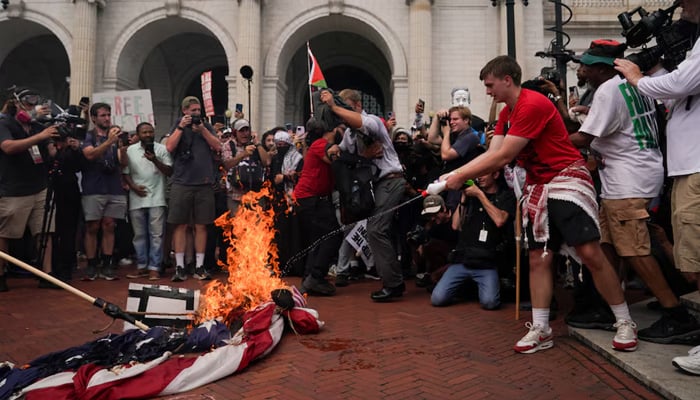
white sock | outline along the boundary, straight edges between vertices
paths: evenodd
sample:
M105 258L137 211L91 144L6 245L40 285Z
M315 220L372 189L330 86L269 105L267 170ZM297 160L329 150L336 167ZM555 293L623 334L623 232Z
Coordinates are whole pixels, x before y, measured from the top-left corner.
M550 308L533 308L532 311L533 325L537 325L542 326L543 330L548 332L549 328L549 318Z
M617 321L623 320L632 321L628 306L626 302L615 305L609 305Z
M203 266L204 258L204 253L196 253L196 263L195 267L198 268L202 266Z
M176 266L179 267L183 267L185 266L184 259L184 252L180 253L175 253Z

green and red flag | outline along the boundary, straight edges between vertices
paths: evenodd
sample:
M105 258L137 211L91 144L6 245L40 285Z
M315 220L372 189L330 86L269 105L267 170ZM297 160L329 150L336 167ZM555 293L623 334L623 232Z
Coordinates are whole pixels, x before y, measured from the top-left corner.
M309 73L309 85L319 88L328 88L326 81L316 59L312 53L309 47L307 45L308 55L310 57L311 63Z

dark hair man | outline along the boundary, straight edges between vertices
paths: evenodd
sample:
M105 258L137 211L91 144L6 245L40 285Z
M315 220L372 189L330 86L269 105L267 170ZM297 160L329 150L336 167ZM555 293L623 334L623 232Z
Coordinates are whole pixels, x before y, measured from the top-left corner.
M465 181L499 169L514 159L527 171L523 205L523 226L527 228L529 249L531 299L533 306L533 322L525 324L530 331L513 347L516 352L531 353L553 347L552 331L549 325L549 308L553 289L552 268L553 254L550 250L557 250L563 241L575 248L578 255L590 270L597 287L615 315L617 332L613 340L613 349L633 352L637 346L636 324L632 321L616 273L600 247L596 195L591 177L579 152L572 144L561 116L550 100L540 93L520 88L522 72L518 64L512 57L500 56L488 62L480 73L488 94L496 101L506 103L506 107L501 111L493 138L487 152L444 177L448 188L460 188Z
M204 121L201 112L201 105L197 97L189 96L183 99L181 106L182 115L174 125L166 143L166 148L174 158L168 217L167 222L174 225L173 243L177 268L171 281L178 282L186 280L184 256L186 244L186 232L188 224L194 224L195 242L195 276L199 279L211 279L203 266L207 237L207 225L213 223L215 216L214 191L212 184L215 178L213 159L214 155L221 147L221 143L210 124Z
M149 122L143 122L136 126L136 133L140 142L129 146L126 152L127 167L123 172L125 180L130 187L129 198L129 215L134 234L133 243L136 254L137 272L126 276L132 278L148 277L150 281L160 279L160 271L163 255L162 246L167 212L165 195L166 177L172 175L172 159L165 146L154 141L154 128Z
M49 140L58 138L57 128L53 126L46 128L32 120L30 113L39 100L38 94L28 89L17 90L11 93L9 99L5 102L0 119L0 251L7 252L10 239L20 239L28 226L35 237L41 233L46 198L47 194L48 160L50 153L55 153L55 148L49 144ZM48 273L52 271L52 251L50 235L47 239L43 265L43 270ZM5 274L5 263L3 259L0 263L0 293L8 290ZM53 287L50 283L42 280L39 287ZM53 231L53 221L49 221L47 234Z
M120 169L120 155L119 148L125 145L120 139L121 129L111 124L111 107L105 103L95 103L90 108L90 117L95 128L88 131L82 146L83 155L88 162L83 166L81 183L82 191L82 203L86 226L84 243L88 264L84 280L93 280L98 277L108 280L118 279L114 273L113 264L113 253L115 246L115 233L116 219L123 219L126 214L126 193L122 185ZM98 232L102 229L101 246L101 266L97 257L98 241Z

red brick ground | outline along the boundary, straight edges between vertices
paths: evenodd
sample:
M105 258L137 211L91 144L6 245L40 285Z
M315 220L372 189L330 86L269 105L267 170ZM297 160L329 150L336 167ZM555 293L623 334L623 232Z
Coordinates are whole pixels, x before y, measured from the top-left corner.
M327 298L310 297L310 307L317 309L327 326L321 333L311 336L297 336L288 332L273 352L241 373L187 393L168 397L174 399L388 399L658 399L657 395L568 335L561 317L552 323L556 336L554 349L530 355L514 354L511 345L525 333L524 325L530 313L522 313L520 321L514 320L514 304L507 304L499 311L484 311L475 303L464 303L445 308L430 307L428 294L409 280L405 297L395 303L377 304L370 301L369 292L378 288L379 283L370 281L338 289L338 296ZM104 334L95 335L91 331L106 327L110 320L87 302L64 291L37 289L34 279L8 279L12 291L0 294L0 361L9 360L20 364L43 354L83 343ZM124 307L129 279L116 281L74 282L75 287ZM181 285L191 288L200 287L200 283L191 279ZM121 331L121 323L116 323L110 330ZM290 283L298 284L298 278L289 278ZM120 270L122 277L130 268Z

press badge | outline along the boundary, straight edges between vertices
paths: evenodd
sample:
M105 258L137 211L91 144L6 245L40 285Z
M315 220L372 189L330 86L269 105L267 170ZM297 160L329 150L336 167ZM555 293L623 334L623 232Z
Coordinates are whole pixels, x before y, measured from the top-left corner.
M38 146L37 145L33 145L28 149L34 163L35 164L41 164L43 163L43 159L41 155L41 153Z
M479 233L479 241L482 242L487 242L488 232L485 228L485 226L482 226L482 228Z

